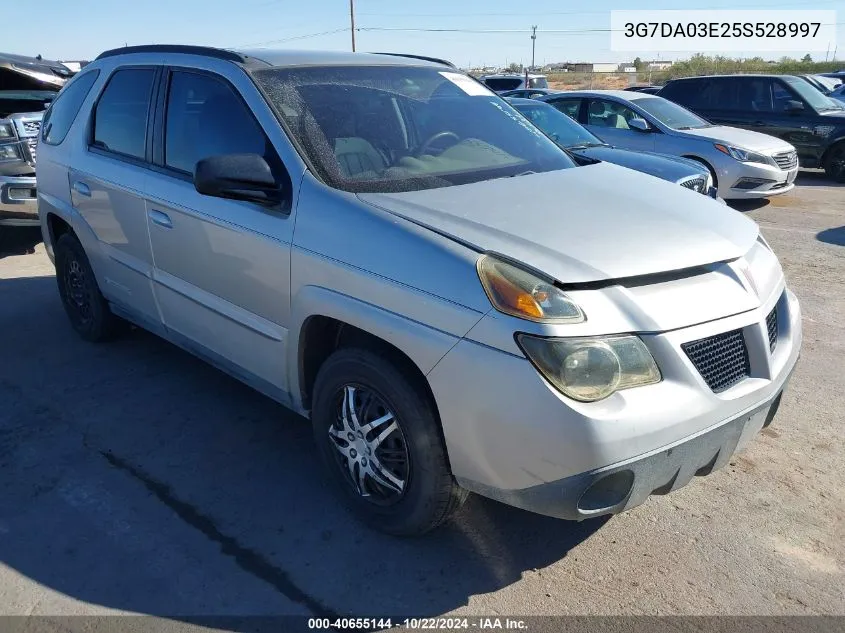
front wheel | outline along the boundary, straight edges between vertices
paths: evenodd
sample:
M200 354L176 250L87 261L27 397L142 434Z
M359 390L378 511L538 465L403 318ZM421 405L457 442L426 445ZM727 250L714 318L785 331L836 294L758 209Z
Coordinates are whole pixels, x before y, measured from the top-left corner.
M839 143L830 149L825 159L823 167L828 178L840 183L845 182L845 143Z
M420 535L433 529L446 520L465 500L467 493L456 484L450 472L433 407L421 388L392 363L366 349L346 348L336 352L323 364L316 379L312 412L312 423L319 452L343 499L363 521L378 530L395 535Z

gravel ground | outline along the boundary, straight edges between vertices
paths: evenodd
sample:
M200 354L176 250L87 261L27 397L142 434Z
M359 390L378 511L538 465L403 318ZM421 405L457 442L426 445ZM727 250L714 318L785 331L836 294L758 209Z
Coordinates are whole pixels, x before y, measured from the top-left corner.
M845 452L842 445L845 389L845 190L814 172L803 172L795 191L765 203L739 209L757 221L780 259L804 310L804 352L775 422L725 469L613 519L574 524L538 516L473 496L454 522L423 540L399 540L371 532L351 519L338 505L319 470L306 421L154 336L138 330L109 345L89 345L75 337L61 309L51 266L34 230L4 236L0 267L0 615L136 613L166 616L162 628L190 615L351 614L362 616L467 614L845 614Z

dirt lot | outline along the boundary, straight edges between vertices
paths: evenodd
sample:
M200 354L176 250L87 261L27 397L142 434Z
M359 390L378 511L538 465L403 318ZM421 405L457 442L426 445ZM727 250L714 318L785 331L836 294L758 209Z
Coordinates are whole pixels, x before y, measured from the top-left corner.
M817 173L801 173L798 189L769 203L740 209L756 220L781 259L790 283L804 305L804 353L774 424L726 468L617 518L574 524L538 516L474 497L453 523L422 540L398 540L367 531L341 510L318 470L308 425L272 402L168 344L138 330L111 345L86 345L71 331L58 300L52 268L34 232L20 232L0 260L0 614L88 614L120 612L167 615L357 614L361 616L467 614L845 614L845 395L845 187L832 185Z

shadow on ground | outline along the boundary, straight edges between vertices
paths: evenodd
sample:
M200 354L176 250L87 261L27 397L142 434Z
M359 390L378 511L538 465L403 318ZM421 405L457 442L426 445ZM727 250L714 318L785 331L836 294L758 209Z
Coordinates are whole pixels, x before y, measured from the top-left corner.
M841 187L844 183L840 183L833 180L826 175L824 171L820 170L811 170L801 169L796 179L796 185L803 187Z
M839 226L841 227L827 229L817 233L816 237L819 241L836 245L845 246L845 226Z
M174 617L278 614L271 593L319 615L438 615L466 605L472 596L493 592L555 562L602 527L604 520L568 523L525 512L473 496L455 520L427 538L408 540L382 536L363 527L342 509L319 469L308 422L151 334L136 329L110 344L96 345L80 342L65 321L52 277L0 280L0 387L0 449L4 456L0 466L0 562L24 576L78 600L121 610ZM242 597L245 574L270 593Z
M41 233L39 227L16 227L0 226L0 259L10 255L21 255L34 253L35 246L42 241Z
M728 205L735 210L745 213L757 210L765 207L770 204L770 200L765 198L761 199L745 200L728 200Z

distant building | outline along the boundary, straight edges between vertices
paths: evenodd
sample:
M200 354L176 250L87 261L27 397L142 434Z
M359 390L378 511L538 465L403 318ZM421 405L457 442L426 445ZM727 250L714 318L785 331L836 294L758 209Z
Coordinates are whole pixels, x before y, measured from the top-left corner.
M663 60L653 60L651 61L644 61L643 64L647 70L664 70L669 69L673 65L673 61Z
M574 63L574 71L584 73L612 73L618 71L618 63L605 63L602 62L598 63Z
M632 65L624 64L620 64L618 68L619 72L628 73L633 73L637 72L636 68Z

